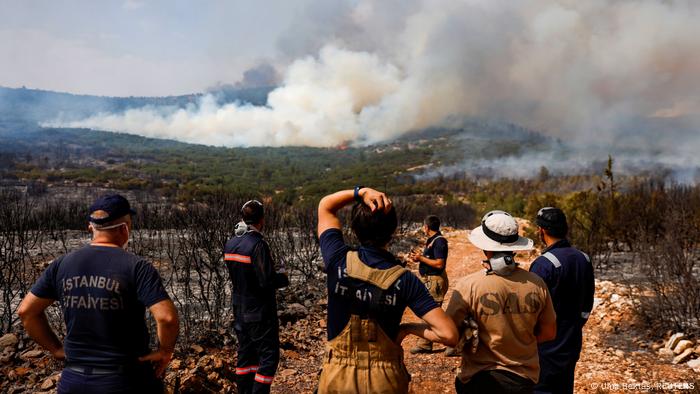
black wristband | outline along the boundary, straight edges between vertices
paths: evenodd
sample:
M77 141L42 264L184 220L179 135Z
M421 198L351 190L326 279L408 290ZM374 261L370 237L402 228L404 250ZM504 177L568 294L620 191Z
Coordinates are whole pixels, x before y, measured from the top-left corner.
M361 203L363 202L362 198L359 193L359 192L364 186L359 185L354 187L353 197L356 202Z

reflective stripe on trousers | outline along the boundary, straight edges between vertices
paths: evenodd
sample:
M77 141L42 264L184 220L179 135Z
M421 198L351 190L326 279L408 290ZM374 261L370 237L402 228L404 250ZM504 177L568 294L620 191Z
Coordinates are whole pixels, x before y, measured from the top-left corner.
M392 341L375 321L370 319L360 319L358 315L353 315L343 331L327 344L327 355L324 362L318 389L318 394L333 393L407 393L410 377L403 362L403 349Z

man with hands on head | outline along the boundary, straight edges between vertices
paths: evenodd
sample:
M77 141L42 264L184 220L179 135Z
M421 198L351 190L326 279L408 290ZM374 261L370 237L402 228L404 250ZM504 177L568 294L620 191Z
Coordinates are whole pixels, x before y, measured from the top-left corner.
M458 339L455 325L428 293L423 283L414 275L402 267L400 263L387 249L397 226L396 212L390 199L384 193L358 185L352 190L340 191L324 197L318 207L318 234L327 277L328 299L328 344L318 388L319 393L407 393L410 377L403 362L403 350L399 344L407 334L414 334L435 342L454 346ZM340 209L353 203L351 228L361 245L354 251L345 242L340 221L337 214ZM406 306L426 323L399 325Z
M58 359L67 361L58 386L58 393L104 393L163 392L162 376L173 354L179 326L177 312L164 287L157 271L147 260L126 251L134 212L125 198L116 194L99 197L89 209L89 228L94 236L90 245L56 259L47 268L20 305L18 313L27 332L36 342ZM57 300L61 303L66 327L66 335L63 344L49 326L44 310ZM144 316L147 307L156 321L159 346L154 352L149 350L149 335Z

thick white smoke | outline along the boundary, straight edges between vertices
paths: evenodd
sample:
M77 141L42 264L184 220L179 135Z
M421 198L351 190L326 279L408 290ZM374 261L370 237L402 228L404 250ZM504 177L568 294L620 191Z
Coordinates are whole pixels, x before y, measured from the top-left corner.
M119 114L104 114L63 125L120 131L197 143L232 146L279 145L331 146L343 143L365 144L390 139L408 131L439 124L450 115L487 117L507 120L560 137L599 144L615 143L648 119L675 118L694 125L700 120L700 18L700 2L664 0L519 0L415 0L378 2L363 0L337 7L341 15L319 16L338 24L318 30L292 29L281 43L296 42L281 85L270 94L266 108L233 104L217 105L213 97L205 96L199 105L184 109L146 107ZM300 21L300 26L323 25L324 20Z
M365 111L381 104L382 100L397 90L402 82L399 70L394 65L382 63L376 55L363 52L353 52L329 46L322 49L317 58L307 57L298 60L289 66L282 86L269 93L267 106L242 105L237 103L218 105L213 95L205 95L196 106L183 109L150 107L129 110L118 114L100 114L84 120L67 123L72 127L88 127L97 129L129 132L151 137L171 138L187 142L231 146L273 146L292 145L329 146L363 139L380 140L362 132L362 118Z

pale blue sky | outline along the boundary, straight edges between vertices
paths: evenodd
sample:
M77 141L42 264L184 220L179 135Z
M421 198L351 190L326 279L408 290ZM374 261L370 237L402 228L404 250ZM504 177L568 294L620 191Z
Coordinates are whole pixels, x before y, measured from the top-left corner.
M280 44L291 29L300 30L297 26L311 10L311 0L275 1L238 0L234 1L149 1L131 0L109 1L80 0L70 1L22 1L0 0L0 86L22 86L79 93L110 95L162 95L198 92L218 83L234 83L240 79L243 71L262 62L280 63Z

